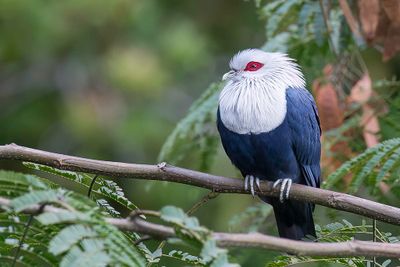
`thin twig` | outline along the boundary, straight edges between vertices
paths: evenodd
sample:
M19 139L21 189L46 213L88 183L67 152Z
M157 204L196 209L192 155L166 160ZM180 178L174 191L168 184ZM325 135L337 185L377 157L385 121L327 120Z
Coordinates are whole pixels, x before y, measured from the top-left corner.
M165 163L156 165L134 164L96 160L65 155L38 150L16 145L16 144L0 146L0 159L11 159L32 162L45 165L64 170L76 171L123 178L152 180L167 181L185 184L209 189L218 193L232 193L249 194L250 192L245 190L241 179L223 177L172 166ZM349 212L396 225L400 225L400 209L395 207L342 193L312 187L298 184L293 184L291 188L290 196L292 200L313 203L340 210ZM262 195L272 197L279 197L279 188L273 188L273 182L261 181L261 191L256 189L257 195Z
M141 237L135 241L134 240L134 245L137 245L145 241L151 240L153 239L152 236L148 235L145 235Z
M17 248L13 259L12 266L13 267L14 267L17 262L19 254L24 242L28 232L29 228L31 225L35 216L36 215L42 213L43 210L47 203L42 203L34 213L31 213L25 226L23 234L21 237L20 241L19 239L19 244Z
M35 215L31 214L25 226L23 234L20 239L19 242L18 246L15 253L12 264L12 267L14 267L17 261L20 251L22 247L28 231L31 224L33 220L34 216Z
M91 193L93 186L94 185L96 180L98 176L98 174L96 174L92 179L92 180L88 189L87 196L90 198Z
M373 242L376 242L377 230L377 222L374 218L373 223ZM374 255L373 260L373 267L376 267L377 261L376 262L376 258Z
M212 191L211 191L202 198L191 207L186 213L189 216L194 214L198 209L204 205L210 200L215 198L220 194Z

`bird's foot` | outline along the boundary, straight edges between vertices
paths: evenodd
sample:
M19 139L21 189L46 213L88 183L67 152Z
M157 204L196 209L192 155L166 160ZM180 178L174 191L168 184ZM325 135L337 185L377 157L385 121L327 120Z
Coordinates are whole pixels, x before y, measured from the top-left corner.
M257 189L261 192L260 182L259 178L252 175L246 175L245 178L244 183L244 187L246 191L250 188L250 191L253 197L255 197L254 184L255 183L257 187Z
M292 183L292 179L288 178L284 178L286 179L278 179L278 180L274 182L273 187L274 188L278 186L280 183L280 192L279 199L282 204L284 201L289 199L289 194L291 187Z

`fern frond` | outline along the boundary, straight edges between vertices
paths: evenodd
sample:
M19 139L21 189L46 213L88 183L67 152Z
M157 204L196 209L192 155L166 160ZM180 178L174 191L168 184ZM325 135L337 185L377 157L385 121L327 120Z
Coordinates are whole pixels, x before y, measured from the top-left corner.
M387 160L388 156L392 154L394 150L400 148L400 139L390 140L384 142L380 145L374 149L374 155L371 157L369 159L362 167L356 169L360 169L355 173L350 185L349 192L352 193L356 192L360 187L363 181L369 179L372 184L376 185L377 181L376 180L376 167L381 166L383 162Z
M9 197L13 197L18 196L31 190L46 190L50 188L54 188L55 185L47 181L38 179L38 177L31 175L24 174L8 171L0 170L0 195Z
M99 196L110 199L116 202L122 206L130 210L137 209L137 206L126 197L121 187L119 187L117 183L113 181L105 179L101 177L97 177L94 187L92 191ZM82 173L78 173L64 170L60 170L49 166L33 163L27 162L22 163L27 167L31 169L48 173L67 179L76 183L88 189L89 189L91 183L93 178L87 174ZM98 203L104 206L106 210L111 212L109 213L114 216L120 215L118 211L109 207L111 207L106 200L102 200Z
M268 18L268 25L266 33L267 38L274 36L278 31L282 31L282 29L286 29L290 24L294 23L297 17L296 16L300 9L302 2L295 0L290 0L286 1L274 1L269 3L264 6L263 11L263 15Z
M103 199L97 199L96 202L98 206L106 210L107 213L114 217L118 217L120 214L120 212L116 210L113 206L111 206L107 200Z
M12 172L0 171L0 188L7 184L7 190L0 191L0 195L17 195L11 202L11 207L6 214L0 214L0 239L5 240L6 244L0 246L0 260L9 261L14 249L18 246L25 228L27 215L15 213L33 204L50 204L61 206L64 210L60 212L46 212L36 216L28 230L17 261L22 266L58 266L58 263L62 266L145 266L145 259L142 253L133 245L130 239L115 227L107 224L95 203L86 197L54 186L54 185L32 175L17 174ZM68 173L70 177L78 178L74 173ZM119 190L114 187L115 192ZM79 254L79 259L75 258Z
M198 266L205 266L205 262L199 257L191 255L189 253L177 250L172 250L167 254L162 255L165 257L169 257L180 260L188 264L192 264Z
M83 250L78 246L74 246L63 258L60 264L60 267L69 267L76 266L82 267L93 266L100 267L104 266L104 267L109 265L111 261L110 257L103 251L103 244L100 242L96 242L92 239L89 241L85 240L82 242Z
M363 220L361 225L354 225L345 219L340 222L335 222L321 227L317 225L316 230L319 242L329 242L333 243L338 242L344 242L349 241L355 238L355 236L364 235L372 239L373 225L367 225L364 220ZM324 265L331 264L338 264L341 266L355 267L364 266L369 266L372 261L364 257L349 257L345 258L339 257L318 257L304 256L282 255L284 256L279 256L273 261L267 264L268 267L284 266L299 264L316 263L323 263ZM381 233L378 228L377 237L380 242L389 243L398 241L397 237L394 238L391 233ZM381 263L377 262L376 266L387 266L391 261L385 260ZM390 241L388 237L393 237Z
M97 233L90 228L84 225L78 224L73 224L75 225L68 226L63 229L50 241L49 246L49 252L53 253L54 255L58 255L65 252L70 249L70 248L81 240L85 238L95 237Z
M400 166L400 159L399 155L400 151L400 138L395 138L383 142L376 146L368 149L363 153L345 163L333 173L329 175L323 185L324 188L330 188L338 183L345 175L352 175L349 192L355 193L363 183L368 185L372 185L372 193L376 192L376 188L383 179L384 177L397 170Z
M35 204L48 203L55 202L59 199L63 197L65 191L61 190L43 190L41 191L35 191L28 193L16 198L12 199L11 203L11 207L17 212L19 212L30 206Z
M124 192L122 188L118 186L119 185L115 182L110 180L104 179L100 177L99 181L100 187L96 190L94 192L109 198L120 204L122 206L130 210L138 209L138 207L126 197Z

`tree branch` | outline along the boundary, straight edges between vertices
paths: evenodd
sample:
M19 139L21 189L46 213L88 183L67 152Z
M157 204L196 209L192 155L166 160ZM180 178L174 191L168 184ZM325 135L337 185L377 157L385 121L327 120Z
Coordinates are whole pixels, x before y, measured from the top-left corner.
M243 180L213 175L177 167L172 166L165 163L161 163L157 165L135 164L124 163L89 159L48 152L25 147L14 144L0 146L0 159L12 159L37 163L65 170L84 172L114 177L167 181L186 184L209 189L215 192L224 193L231 193L250 194L244 189ZM293 184L290 193L290 199L305 202L309 202L344 211L350 212L374 219L393 224L400 225L400 209L361 198L342 193L297 184ZM272 187L273 182L261 181L261 192L256 189L256 194L274 197L278 197L280 189Z
M331 243L298 241L275 237L258 233L251 233L243 234L215 232L211 234L213 239L215 239L218 245L222 247L256 247L263 248L268 250L284 252L300 256L326 256L339 257L370 256L394 258L400 258L400 244L380 243L365 241L354 240L346 242ZM166 239L172 237L176 237L175 230L171 227L145 221L136 216L132 216L134 217L121 219L115 218L105 218L106 222L113 225L121 230L130 231L152 236L161 239ZM51 212L55 213L64 211L64 209L55 207L51 205L42 206L40 205L32 205L21 212L28 214L36 214L42 212ZM0 206L6 208L10 208L10 200L6 198L0 197Z

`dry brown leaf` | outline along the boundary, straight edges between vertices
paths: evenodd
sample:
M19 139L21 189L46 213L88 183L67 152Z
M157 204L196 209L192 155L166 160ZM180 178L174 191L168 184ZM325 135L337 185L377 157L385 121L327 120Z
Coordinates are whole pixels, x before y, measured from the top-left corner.
M381 4L387 15L392 24L396 24L399 25L400 23L400 1L398 0L381 0Z
M356 102L362 105L362 114L361 123L360 123L363 128L363 136L367 147L371 147L377 145L379 142L378 132L380 131L379 122L375 112L375 109L368 104L368 102L373 94L372 86L372 82L370 78L369 74L364 74L360 80L353 86L349 99L350 102Z
M321 123L321 127L323 131L330 130L339 127L343 123L344 113L340 106L337 94L332 84L330 82L325 84L320 84L315 86L314 90Z
M369 42L373 42L375 38L376 34L376 30L378 26L380 12L380 8L379 1L377 0L358 0L359 18L365 39Z
M389 27L387 34L387 35L384 41L384 45L383 60L386 61L391 58L399 51L400 51L400 25L394 24L392 23Z
M324 69L324 74L325 78L315 80L313 84L313 89L319 114L322 131L322 142L327 145L331 142L336 142L327 149L326 148L322 150L321 161L321 165L328 173L332 172L342 164L342 162L339 158L345 159L351 156L351 150L346 141L339 141L339 142L327 139L325 132L339 127L343 124L344 118L344 111L340 104L339 98L333 85L329 82L325 82L332 72L332 65L327 65Z
M383 43L387 35L387 32L390 25L390 21L386 14L386 13L383 8L380 8L379 16L379 20L377 28L375 34L375 38L373 41L376 43Z
M356 102L360 104L364 104L371 98L372 94L372 83L369 75L368 74L364 74L359 81L355 84L351 90L351 93L349 97L349 101L352 102Z
M339 4L345 18L349 27L356 38L363 38L370 44L379 44L383 46L383 60L386 61L396 55L400 50L400 0L357 0L358 8L358 18L355 17L347 0L339 0Z
M383 60L386 61L394 56L400 49L400 0L381 0L381 4L390 22L385 39L384 38L383 46L384 44Z
M375 111L372 107L367 104L363 105L363 113L361 121L361 123L363 126L363 135L365 143L368 148L376 145L379 143L379 139L378 134L380 130L379 123L377 116L375 115Z

